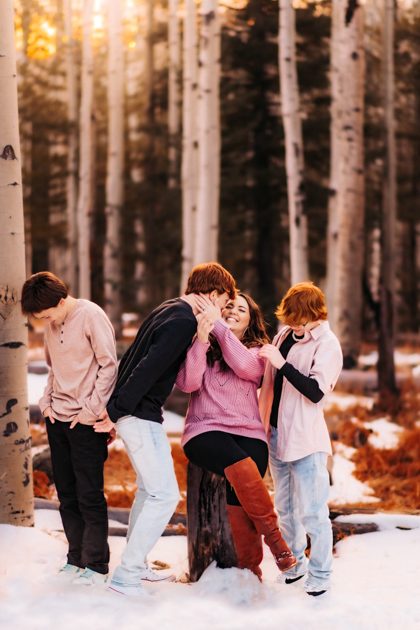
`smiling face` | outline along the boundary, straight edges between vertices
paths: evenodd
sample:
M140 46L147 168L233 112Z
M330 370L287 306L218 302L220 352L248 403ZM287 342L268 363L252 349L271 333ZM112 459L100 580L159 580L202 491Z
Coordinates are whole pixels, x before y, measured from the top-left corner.
M235 336L239 339L241 339L250 323L250 310L247 302L243 297L239 296L234 300L229 300L222 312L222 317L229 326Z

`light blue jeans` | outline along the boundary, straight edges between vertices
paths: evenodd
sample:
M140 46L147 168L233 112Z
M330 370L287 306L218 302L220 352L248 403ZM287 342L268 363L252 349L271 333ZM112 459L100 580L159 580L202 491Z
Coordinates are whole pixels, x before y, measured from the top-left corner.
M318 590L329 588L332 562L332 530L327 502L329 493L329 476L326 466L328 454L317 452L296 461L284 462L276 457L277 447L278 431L272 427L269 449L269 463L275 489L275 507L278 517L279 528L287 544L298 560L297 566L287 572L286 576L291 578L303 575L308 571L308 576L305 588L309 591L311 587ZM306 534L311 538L311 548L309 562L305 555L305 550L307 545Z
M136 472L138 488L130 515L126 547L121 558L121 563L115 570L111 583L123 585L140 585L141 573L147 566L147 556L162 534L178 503L180 496L173 463L169 441L161 424L131 416L118 420L116 428L124 443L127 453Z

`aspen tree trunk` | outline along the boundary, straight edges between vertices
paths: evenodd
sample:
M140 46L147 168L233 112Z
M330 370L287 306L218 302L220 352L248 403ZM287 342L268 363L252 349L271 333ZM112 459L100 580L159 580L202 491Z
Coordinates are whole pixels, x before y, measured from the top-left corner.
M328 320L332 329L336 330L334 305L335 307L334 295L336 286L335 265L337 254L338 224L337 207L338 180L339 172L339 130L341 110L340 108L342 87L342 76L340 72L340 30L344 22L342 11L345 0L333 0L332 7L330 58L331 106L330 145L330 176L328 210L327 241L327 265L326 288L326 301L328 312Z
M287 183L289 212L291 285L309 279L308 261L306 199L304 179L304 161L302 131L296 63L295 42L295 11L292 4L292 0L279 0L280 16L279 41L279 59L282 112L285 135Z
M142 88L141 79L144 82L146 49L146 38L142 28L137 35L135 49L127 51L126 78L126 86L128 117L128 148L130 167L130 175L133 185L138 184L144 180L144 171L138 164L139 145L143 134L139 133L140 119L137 101L134 107L134 102ZM136 215L133 220L133 226L135 237L135 244L136 258L134 264L134 290L136 305L143 305L146 299L145 284L145 264L144 259L145 251L144 228L140 213L141 201L139 200Z
M114 327L117 339L121 338L122 334L122 245L121 238L123 198L124 194L123 176L124 162L124 52L122 38L122 12L123 6L120 0L109 0L109 48L108 71L108 152L106 191L106 238L104 252L105 309Z
M396 171L395 115L394 96L394 30L395 8L394 0L385 0L384 33L384 84L385 138L386 154L383 187L382 214L381 269L380 304L380 322L378 372L378 388L384 398L395 395L397 391L395 377L394 353L395 337L395 239L397 204Z
M17 76L14 31L14 9L12 0L1 0L0 5L0 186L1 193L0 214L0 459L1 463L0 484L0 523L30 526L34 525L32 474L31 441L29 426L29 411L27 391L27 348L28 340L26 322L20 311L21 288L25 278L25 252L21 160L19 133L17 92Z
M66 51L65 56L67 87L68 119L70 127L68 141L67 166L68 170L67 181L67 216L68 236L67 259L67 275L68 287L73 296L77 291L77 198L78 192L77 169L77 148L78 144L77 129L77 120L78 106L76 71L74 55L74 43L72 25L72 13L71 0L64 0L64 8L66 43Z
M91 273L90 252L90 222L89 218L92 212L92 130L93 76L93 57L91 39L93 0L84 0L83 17L83 37L80 116L80 128L79 141L80 147L79 170L79 188L77 210L78 248L79 283L78 297L90 300L91 292L91 284L90 277Z
M168 98L168 119L169 141L169 179L168 184L169 188L175 188L177 184L178 162L178 155L177 146L180 128L180 87L179 83L180 75L180 39L178 13L179 0L169 0L168 38L169 50L169 72L168 85L169 89Z
M27 106L24 105L25 113L23 117L19 114L21 134L21 140L23 187L23 194L25 237L26 278L32 275L32 227L31 204L32 141L32 135L33 129L31 121L27 119L28 115ZM28 57L28 42L30 30L31 13L27 6L22 6L22 21L23 43L22 51L23 59L23 68L17 80L22 82L24 77L28 74L30 61Z
M183 38L183 121L182 162L182 204L183 226L182 268L181 283L181 293L184 292L189 275L193 267L195 224L198 188L198 142L197 127L198 105L198 55L197 16L195 0L185 0Z
M355 367L360 351L361 337L362 277L364 257L364 161L363 138L364 106L364 59L363 36L363 9L351 0L338 1L333 4L333 11L339 13L338 42L336 42L338 57L335 62L338 66L338 91L336 85L336 101L333 106L332 145L336 153L332 156L331 169L331 179L335 178L336 188L333 199L335 207L331 217L333 230L332 249L328 253L329 271L329 305L332 311L331 327L339 338L343 351L345 368Z
M199 263L217 260L218 216L220 185L220 116L219 93L220 71L220 22L217 0L202 0L200 11L201 21L198 84L198 132L199 154L199 182L197 202L196 233L194 247L194 265Z

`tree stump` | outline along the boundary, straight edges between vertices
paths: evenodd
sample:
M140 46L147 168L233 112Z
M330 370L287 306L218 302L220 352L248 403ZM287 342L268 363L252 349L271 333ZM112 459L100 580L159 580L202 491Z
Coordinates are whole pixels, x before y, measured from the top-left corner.
M228 568L237 566L237 558L227 513L225 481L222 477L203 470L190 462L188 466L187 487L187 516L188 550L190 581L194 582L198 581L205 569L215 560L219 568Z

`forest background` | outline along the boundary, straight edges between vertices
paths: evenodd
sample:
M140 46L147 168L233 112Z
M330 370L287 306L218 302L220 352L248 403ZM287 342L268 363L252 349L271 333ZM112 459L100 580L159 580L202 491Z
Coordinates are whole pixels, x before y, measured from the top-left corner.
M220 207L218 217L218 260L233 274L240 288L255 297L274 331L274 311L291 282L285 140L280 93L278 53L279 3L273 0L234 0L218 4L221 22L220 128L221 136ZM180 113L175 130L168 127L169 54L167 2L126 0L123 7L124 138L123 201L121 208L122 281L119 287L123 312L136 312L143 316L162 301L179 295L182 263L182 134ZM17 0L15 21L18 62L20 131L21 136L26 234L27 274L49 269L64 279L73 295L80 296L76 281L72 281L69 266L68 146L76 129L78 140L74 169L79 171L80 119L69 120L67 56L70 43L75 67L78 113L82 96L83 3L73 1L71 40L65 24L66 7L62 0ZM395 14L395 155L397 168L396 279L396 330L400 333L418 333L420 321L420 62L420 19L417 5L399 5ZM295 1L297 67L305 169L303 175L306 201L309 279L326 289L328 208L331 195L331 58L332 6L330 1L311 2ZM378 339L381 232L386 141L383 60L384 4L378 0L368 0L363 7L363 46L365 54L363 144L365 194L362 243L363 272L353 278L355 294L361 284L363 303L358 325L366 340ZM106 249L106 195L109 100L107 96L110 37L107 3L94 0L92 28L93 62L91 202L88 227L91 271L91 298L105 308L104 253ZM177 28L182 38L184 7L177 5ZM175 74L181 102L183 74L180 61Z

